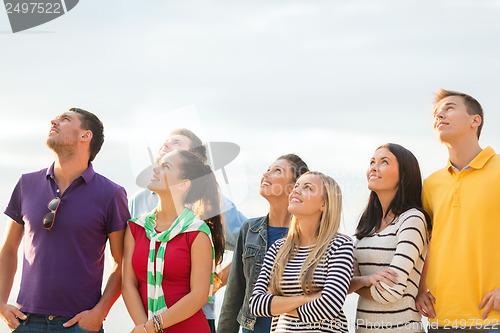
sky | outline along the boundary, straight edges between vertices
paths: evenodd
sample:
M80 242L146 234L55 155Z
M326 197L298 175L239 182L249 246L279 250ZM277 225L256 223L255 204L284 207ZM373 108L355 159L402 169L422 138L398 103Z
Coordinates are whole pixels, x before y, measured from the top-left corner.
M447 149L434 138L431 118L433 93L441 87L469 93L480 101L485 111L485 122L480 145L500 149L500 119L498 95L500 68L500 0L360 1L180 1L82 0L72 11L46 24L15 34L11 32L6 12L0 10L0 110L2 129L0 133L0 201L5 208L20 174L48 167L54 156L44 144L52 118L73 106L94 112L104 123L106 140L94 164L95 170L125 187L130 196L139 189L134 178L148 163L147 146L155 152L169 131L177 127L190 127L205 141L231 141L241 147L238 157L225 168L229 184L223 181L221 170L216 171L221 187L248 218L266 214L269 205L256 194L261 175L278 156L293 152L302 157L312 169L322 171L336 179L342 188L344 200L343 232L352 234L367 200L366 176L369 160L376 147L387 142L399 143L412 151L418 159L424 178L447 162ZM132 323L120 299L104 325L108 332L127 331ZM345 310L353 320L355 297L349 296ZM18 275L9 301L15 302L19 279ZM0 325L0 333L7 332L6 326ZM3 239L4 227L0 226L0 235Z

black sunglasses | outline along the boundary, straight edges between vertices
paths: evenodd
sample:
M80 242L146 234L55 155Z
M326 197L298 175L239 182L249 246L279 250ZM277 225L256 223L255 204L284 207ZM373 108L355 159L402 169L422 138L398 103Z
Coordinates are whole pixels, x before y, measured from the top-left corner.
M50 230L53 226L56 213L61 201L60 197L56 197L52 199L51 199L47 206L48 208L51 212L45 215L43 219L42 224L45 229Z

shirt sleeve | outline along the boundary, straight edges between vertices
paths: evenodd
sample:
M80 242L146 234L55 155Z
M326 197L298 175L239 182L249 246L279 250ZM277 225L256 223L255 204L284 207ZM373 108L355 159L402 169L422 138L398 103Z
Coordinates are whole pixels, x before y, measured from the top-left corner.
M277 253L284 242L284 240L278 240L270 247L265 256L263 264L251 297L249 303L250 312L254 315L260 317L272 317L271 310L271 302L274 295L268 294L267 293L270 281L271 273Z
M107 212L106 221L106 230L107 234L117 231L125 229L127 225L127 222L130 218L130 214L128 209L126 192L124 188L120 187L119 189L115 191L109 203Z
M231 251L234 250L235 246L242 223L246 220L245 216L240 212L239 212L234 203L230 201L226 196L222 196L222 203L223 215L225 227L226 245L226 249Z
M335 241L333 242L334 246L328 253L327 276L325 284L320 297L297 308L299 319L303 322L315 322L327 319L333 320L338 317L339 312L341 311L345 301L353 272L353 241L346 237L339 237L340 245L335 246Z
M398 283L391 287L383 282L379 282L384 291L381 291L373 285L370 288L371 294L374 300L381 304L386 304L396 302L402 298L408 285L409 276L419 259L424 260L425 253L428 242L425 218L422 212L416 210L409 215L405 217L397 233L397 242L395 254L389 266L392 269L398 274L397 279Z
M22 217L22 207L21 203L22 191L22 177L20 177L14 189L9 202L6 209L4 213L16 222L22 225L25 224Z

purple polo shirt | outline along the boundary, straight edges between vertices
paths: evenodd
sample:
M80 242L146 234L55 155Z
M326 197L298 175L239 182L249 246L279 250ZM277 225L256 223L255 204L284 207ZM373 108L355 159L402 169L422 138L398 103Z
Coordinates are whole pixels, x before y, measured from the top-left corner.
M16 185L5 213L16 222L24 225L24 258L20 290L17 302L21 311L35 314L66 316L71 317L82 311L93 308L100 300L103 275L105 246L108 234L124 229L127 221L130 217L128 209L125 189L93 171L92 165L68 187L61 197L61 201L55 217L53 228L49 231L42 227L42 218L51 211L46 206L52 198L59 196L57 183L54 177L54 163L50 168L22 175Z

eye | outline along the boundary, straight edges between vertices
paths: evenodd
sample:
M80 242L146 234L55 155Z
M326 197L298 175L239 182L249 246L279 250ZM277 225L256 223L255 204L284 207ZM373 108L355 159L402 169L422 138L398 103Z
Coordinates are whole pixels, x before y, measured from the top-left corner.
M388 162L389 161L386 160L382 161L382 164L388 164Z
M294 186L294 189L299 187L300 186L296 183Z
M281 169L276 169L276 171L275 172L279 174L283 173L282 172Z
M309 185L305 185L304 188L308 190L311 190L311 186Z
M369 165L371 166L375 164L375 161L372 160L372 162L371 160Z

